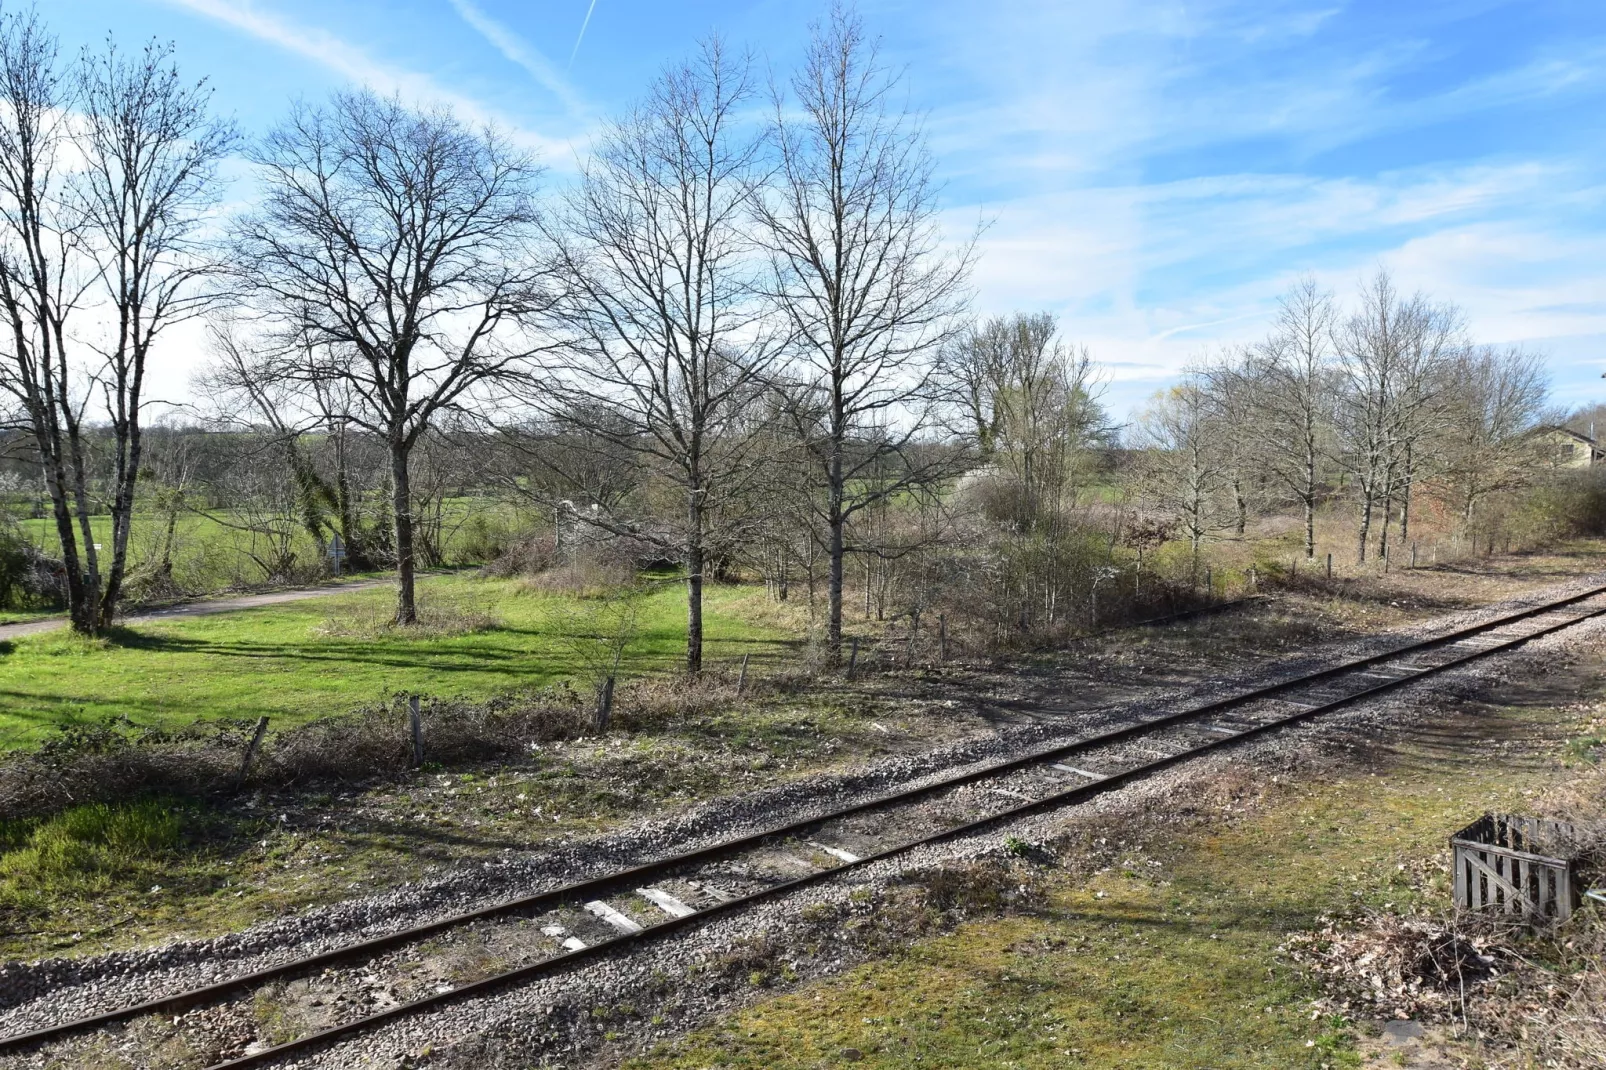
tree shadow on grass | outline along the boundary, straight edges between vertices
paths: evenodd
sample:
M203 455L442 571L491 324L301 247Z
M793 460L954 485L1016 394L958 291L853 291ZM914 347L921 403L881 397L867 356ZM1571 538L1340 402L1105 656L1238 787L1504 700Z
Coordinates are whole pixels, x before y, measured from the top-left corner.
M518 644L495 645L482 642L469 647L433 645L439 641L425 638L388 643L353 640L319 640L311 643L255 642L248 640L215 640L163 633L122 630L115 640L119 648L159 654L185 654L234 659L286 661L314 664L350 664L401 669L424 669L434 672L527 673L533 658L539 658L560 672L565 665L554 660L549 652ZM522 633L517 629L498 628L493 631L514 636ZM540 633L526 631L521 634L535 635Z

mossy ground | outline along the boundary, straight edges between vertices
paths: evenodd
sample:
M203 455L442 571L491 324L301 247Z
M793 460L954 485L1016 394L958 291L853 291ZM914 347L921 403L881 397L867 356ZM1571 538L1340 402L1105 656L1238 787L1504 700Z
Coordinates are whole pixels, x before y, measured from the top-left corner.
M1319 777L1254 781L1247 804L1197 824L1126 827L1124 842L1070 841L1059 853L1100 857L1090 871L1051 870L1045 875L1046 905L1035 914L969 921L950 934L918 942L902 953L762 1001L626 1063L631 1070L862 1067L1152 1068L1161 1070L1359 1066L1357 1041L1376 1033L1376 1025L1312 1015L1313 985L1278 952L1290 933L1316 928L1320 916L1334 911L1448 906L1447 837L1485 809L1531 811L1551 788L1576 775L1578 747L1568 745L1598 722L1605 665L1597 659L1536 689L1503 688L1495 704L1448 706L1436 717ZM1470 1046L1459 1057L1480 1065Z

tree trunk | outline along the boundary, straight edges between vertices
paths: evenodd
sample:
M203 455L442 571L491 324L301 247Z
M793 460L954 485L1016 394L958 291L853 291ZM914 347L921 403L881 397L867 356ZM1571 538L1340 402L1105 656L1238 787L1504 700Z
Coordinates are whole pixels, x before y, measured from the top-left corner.
M1235 474L1232 480L1236 512L1236 534L1240 537L1245 536L1247 519L1247 504L1242 489L1242 479Z
M828 507L828 570L827 647L829 664L834 666L840 662L842 639L842 605L844 574L845 522L843 511L844 486L841 435L834 432L829 474Z
M1411 503L1412 486L1414 475L1414 451L1409 449L1406 453L1404 481L1403 479L1399 541L1400 545L1404 546L1409 538L1410 507Z
M700 489L691 489L688 494L688 533L686 551L687 623L686 668L689 675L697 675L701 672L703 656L703 618L704 552L702 532L703 520Z
M1358 563L1363 564L1367 561L1367 552L1374 502L1373 487L1369 484L1362 487L1362 510L1358 536Z
M397 437L391 441L392 501L397 571L397 607L394 622L399 625L411 625L417 622L413 520L409 470L409 446L404 439Z
M85 460L77 426L67 423L66 434L70 465L69 474L73 509L81 538L84 566L82 593L84 604L81 612L73 614L75 627L79 627L79 619L83 622L79 630L88 635L99 634L100 572L92 525L92 509L89 496Z
M89 635L94 633L94 607L89 603L77 543L77 533L66 490L66 475L57 452L49 451L50 461L45 465L47 487L52 503L52 510L61 547L71 629L80 634Z
M164 577L170 577L173 569L172 556L176 539L176 523L179 506L175 500L167 510L165 530L159 570Z
M1316 491L1316 478L1315 473L1316 459L1313 451L1307 449L1306 460L1305 483L1303 499L1305 518L1305 539L1307 560L1313 560L1315 555L1314 519Z
M111 627L126 573L128 541L130 537L136 486L142 454L142 439L137 420L137 409L130 421L120 433L122 440L117 444L120 461L117 470L117 482L112 509L112 561L106 576L97 613L97 629L103 632ZM137 393L138 379L134 387Z

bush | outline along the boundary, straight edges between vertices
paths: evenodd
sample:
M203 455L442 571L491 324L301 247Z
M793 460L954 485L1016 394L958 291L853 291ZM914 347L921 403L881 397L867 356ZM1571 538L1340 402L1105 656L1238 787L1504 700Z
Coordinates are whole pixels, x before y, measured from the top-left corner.
M475 510L459 530L452 544L453 556L462 564L478 564L488 567L506 568L505 558L511 556L516 560L543 542L550 546L551 536L528 535L520 536L509 529L506 522L496 513L485 510ZM505 571L494 573L503 576L526 571L516 566L512 572Z
M121 718L65 726L36 751L13 753L0 758L0 824L64 813L76 806L148 795L200 797L234 791L244 753L256 725L252 720L203 721L177 730L145 729ZM412 766L412 746L406 697L398 696L394 701L351 714L327 718L269 736L248 773L248 786L278 787L319 782L359 783L406 777ZM451 700L427 702L423 710L426 759L447 764L506 759L535 744L578 736L589 730L589 713L572 689L561 687L479 703Z
M0 609L32 609L55 608L63 604L62 567L59 561L49 558L23 536L22 532L11 523L0 521Z
M608 597L620 589L631 586L637 580L637 549L624 539L594 539L565 547L561 554L555 554L546 568L531 575L526 585L529 590L545 593L576 595L585 598Z
M1531 522L1536 521L1548 530L1538 533L1551 538L1574 536L1606 535L1606 468L1594 468L1587 470L1565 472L1533 488L1518 511Z
M553 567L560 559L551 534L530 533L518 538L501 542L494 553L487 552L480 560L485 561L480 574L494 578L508 578L518 576L535 576ZM489 544L481 549L489 550Z

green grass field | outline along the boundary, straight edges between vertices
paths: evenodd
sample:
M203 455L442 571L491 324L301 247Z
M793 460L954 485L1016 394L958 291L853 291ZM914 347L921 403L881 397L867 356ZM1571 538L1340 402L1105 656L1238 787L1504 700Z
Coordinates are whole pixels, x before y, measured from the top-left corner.
M179 725L202 718L270 716L276 728L379 701L401 691L476 699L549 684L575 674L582 666L567 636L584 633L586 600L529 590L518 581L448 575L422 578L419 597L425 610L443 607L460 618L490 618L493 626L457 634L429 629L418 635L400 634L383 626L395 596L389 586L281 605L123 629L106 641L85 641L57 631L0 645L0 748L35 744L61 722L125 715L139 725ZM706 599L706 662L778 655L794 632L759 588L712 588ZM683 588L668 581L643 599L636 638L623 660L626 674L675 670L685 649L685 608Z
M271 558L269 539L246 529L246 519L225 509L206 515L185 512L177 519L173 549L173 578L181 588L196 593L259 585L270 580L254 557ZM442 524L444 555L449 562L477 561L484 547L506 533L528 528L527 518L509 503L466 498L447 500ZM130 538L130 570L134 573L159 558L166 531L166 516L142 511L135 514ZM59 555L59 544L53 520L47 517L25 517L15 521L19 531L47 554ZM295 528L289 542L299 568L314 567L321 563L320 548L304 530ZM91 517L91 531L102 546L110 543L111 527L109 514ZM0 503L0 518L21 516L23 511L17 503Z

